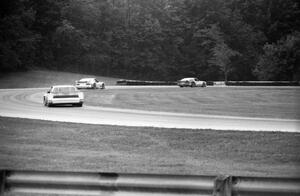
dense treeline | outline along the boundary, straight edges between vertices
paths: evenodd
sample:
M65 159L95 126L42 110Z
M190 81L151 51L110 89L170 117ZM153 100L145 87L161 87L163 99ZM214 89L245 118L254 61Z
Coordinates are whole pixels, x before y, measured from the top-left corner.
M90 73L136 79L174 80L186 76L197 76L204 80L300 80L299 60L300 52L300 12L298 0L45 0L41 1L31 0L2 0L0 4L1 17L0 26L0 68L2 72L30 69L36 67L85 73Z

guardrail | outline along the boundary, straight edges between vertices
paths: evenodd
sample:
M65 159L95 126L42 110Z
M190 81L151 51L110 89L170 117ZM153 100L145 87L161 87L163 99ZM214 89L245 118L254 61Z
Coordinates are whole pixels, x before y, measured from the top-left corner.
M222 81L206 81L208 86L300 86L300 81L226 81L228 82ZM122 79L124 80L119 80L115 83L118 85L177 85L177 82L175 81L152 81L132 80L126 80Z
M1 176L0 181L0 196L18 194L19 195L23 193L32 195L36 194L75 195L111 195L118 196L129 195L188 195L236 196L249 196L254 195L258 196L262 195L266 196L270 195L275 196L289 195L288 196L300 195L300 178L260 178L256 177L210 176L191 176L169 175L141 174L127 174L105 173L68 172L51 172L29 171L12 171L2 170L0 173Z
M228 82L223 82L228 86L300 86L300 81L226 81Z
M135 80L127 80L121 79L123 80L119 80L115 83L118 85L177 85L177 82L175 81L151 81Z

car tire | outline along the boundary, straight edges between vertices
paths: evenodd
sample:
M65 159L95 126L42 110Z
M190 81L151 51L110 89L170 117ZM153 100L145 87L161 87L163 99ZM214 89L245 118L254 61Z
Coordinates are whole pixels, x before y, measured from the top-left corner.
M46 106L47 106L46 98L44 96L43 101L43 105Z
M96 83L94 83L92 87L94 89L96 89Z
M101 86L101 89L105 89L105 85L104 82Z
M75 105L78 107L82 107L83 105L83 103L79 103Z
M193 81L191 84L192 89L194 87L196 87L196 85Z
M43 100L44 104L44 106L49 107L51 107L53 105L49 103L48 100L49 99L44 98L44 102Z
M51 104L47 101L46 105L47 107L51 107L53 105Z

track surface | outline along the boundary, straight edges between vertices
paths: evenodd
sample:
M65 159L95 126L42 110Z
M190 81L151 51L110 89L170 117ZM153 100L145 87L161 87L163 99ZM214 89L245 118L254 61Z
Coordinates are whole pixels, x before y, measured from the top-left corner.
M0 90L0 116L15 117L46 120L68 122L95 124L103 124L129 126L146 126L153 127L176 128L205 129L234 130L269 131L300 132L300 120L292 119L251 118L244 117L222 116L178 113L144 111L140 110L119 109L98 107L94 107L85 105L81 108L71 107L55 107L47 108L42 105L42 97L45 91L42 87L38 89L4 89ZM113 86L107 88L142 88L140 87L123 87ZM171 87L156 87L159 88L173 88Z

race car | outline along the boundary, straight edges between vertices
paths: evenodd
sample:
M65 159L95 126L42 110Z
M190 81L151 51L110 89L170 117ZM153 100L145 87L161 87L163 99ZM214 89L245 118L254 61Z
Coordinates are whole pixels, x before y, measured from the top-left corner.
M197 78L184 78L178 81L178 86L183 87L206 87L207 85L205 81L201 81Z
M71 85L56 85L58 86L53 86L44 94L43 99L44 106L48 106L49 107L55 105L59 105L70 104L75 106L82 107L84 99L84 94L78 90L77 89L75 86Z
M105 83L97 80L96 78L83 78L78 81L75 81L75 84L76 88L81 89L79 88L84 88L97 89L95 88L105 89Z

